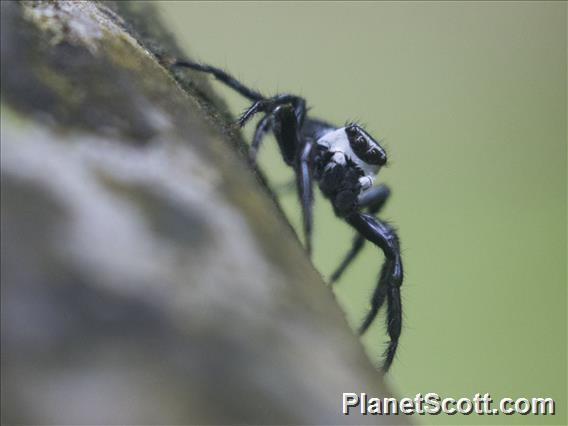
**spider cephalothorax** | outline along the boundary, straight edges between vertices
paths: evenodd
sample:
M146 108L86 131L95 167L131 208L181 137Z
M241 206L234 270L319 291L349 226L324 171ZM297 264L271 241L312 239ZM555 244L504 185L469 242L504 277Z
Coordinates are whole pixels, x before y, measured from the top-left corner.
M284 162L295 170L298 191L303 213L303 223L307 252L311 253L313 182L317 182L324 196L329 199L337 216L343 219L357 231L352 248L330 279L335 282L362 248L366 240L370 241L383 251L385 258L376 288L371 299L371 307L360 328L360 333L365 332L375 318L383 303L387 300L387 328L390 340L385 352L384 371L388 370L393 360L401 331L402 315L400 295L403 273L398 239L393 229L385 222L376 217L391 192L385 185L373 186L374 178L387 159L384 149L360 126L354 123L339 127L307 116L306 102L303 98L293 95L285 94L267 98L247 87L219 68L187 61L173 61L171 65L209 73L254 103L238 119L239 126L243 126L257 113L263 114L256 127L250 150L251 161L255 162L257 151L265 134L271 129L279 146Z
M372 187L374 177L378 172L379 168L386 163L386 154L380 145L359 126L355 124L350 124L342 128L334 129L321 133L316 141L313 162L315 169L314 177L319 183L320 189L326 197L330 199L337 215L341 217L345 217L357 209L359 195Z

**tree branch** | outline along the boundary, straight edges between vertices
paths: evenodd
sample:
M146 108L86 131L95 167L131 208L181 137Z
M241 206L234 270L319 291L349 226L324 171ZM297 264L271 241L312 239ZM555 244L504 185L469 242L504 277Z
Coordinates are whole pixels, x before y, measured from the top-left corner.
M342 392L365 392L373 396L389 396L379 373L372 367L325 284L314 269L282 213L239 153L244 144L232 130L224 103L212 92L204 76L190 72L176 79L156 61L154 53L181 54L148 4L73 2L2 2L2 129L1 158L2 188L2 423L135 424L242 423L269 424L396 423L402 419L341 414Z

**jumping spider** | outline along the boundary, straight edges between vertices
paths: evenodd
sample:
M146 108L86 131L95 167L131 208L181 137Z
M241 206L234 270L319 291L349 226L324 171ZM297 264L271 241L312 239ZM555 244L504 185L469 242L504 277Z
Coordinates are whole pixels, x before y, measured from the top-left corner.
M317 182L323 195L330 200L336 215L344 220L357 231L352 247L331 278L332 283L337 280L360 251L367 239L383 251L385 258L377 285L371 300L371 307L359 330L360 335L368 329L386 299L387 303L387 329L390 341L384 355L383 371L388 371L395 355L402 326L402 311L400 295L400 288L403 278L403 272L398 238L392 227L376 217L388 198L390 191L384 184L373 186L374 177L387 160L385 149L360 126L354 123L349 123L342 127L337 127L326 122L308 117L305 99L289 94L281 94L268 98L249 88L221 69L208 65L186 60L169 61L171 66L188 68L210 74L254 103L238 118L238 125L242 127L257 113L263 114L256 127L250 150L251 161L255 161L257 151L265 134L271 129L278 143L284 162L294 170L303 214L303 223L307 252L311 253L313 181Z

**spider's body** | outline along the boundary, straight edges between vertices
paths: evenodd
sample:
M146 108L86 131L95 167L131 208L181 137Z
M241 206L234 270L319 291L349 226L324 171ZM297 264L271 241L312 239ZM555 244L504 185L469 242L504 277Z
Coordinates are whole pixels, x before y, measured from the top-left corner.
M351 249L331 278L332 282L336 281L359 252L366 240L370 241L381 249L385 256L378 283L371 300L371 308L360 329L361 333L365 332L375 318L381 306L387 300L387 328L390 339L385 355L384 370L388 369L393 361L401 331L402 315L400 295L403 273L398 239L393 229L375 216L384 204L390 192L385 185L373 186L374 177L387 160L386 154L380 143L375 140L357 124L348 124L343 127L336 127L326 122L308 117L305 100L297 96L285 94L267 98L247 87L221 69L189 61L175 61L173 65L209 73L254 103L241 115L238 124L243 127L257 112L264 114L257 124L250 150L251 160L255 161L257 151L265 134L271 129L278 143L284 162L295 170L298 191L303 213L303 223L307 249L311 253L313 182L317 182L322 193L331 203L337 216L343 219L358 232Z
M336 129L332 128L322 133L315 143L315 153L313 161L315 165L315 177L323 194L330 199L337 215L343 218L358 208L357 198L371 188L375 177L381 165L386 163L386 155L383 149L367 134L358 126L352 123L348 126Z

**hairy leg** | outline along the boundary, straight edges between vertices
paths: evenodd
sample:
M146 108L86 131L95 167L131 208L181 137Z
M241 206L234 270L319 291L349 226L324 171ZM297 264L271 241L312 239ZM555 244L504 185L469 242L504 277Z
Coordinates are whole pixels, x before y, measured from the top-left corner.
M272 129L281 151L283 158L288 165L292 166L295 172L299 198L301 204L303 216L303 226L307 251L311 254L313 187L310 163L311 150L313 145L311 141L300 139L299 132L299 126L296 111L292 105L288 104L276 108L272 116Z
M252 164L256 166L256 159L259 148L263 138L270 127L271 115L268 114L260 120L257 125L255 131L251 145L249 151L249 158Z
M302 207L303 217L303 225L307 251L310 256L312 251L312 222L313 214L312 210L313 200L312 176L309 163L310 159L311 151L313 147L313 143L309 141L305 143L300 155L298 173L299 194Z
M278 106L290 105L293 107L296 118L297 127L300 129L303 124L307 112L305 99L294 95L284 94L282 95L277 95L271 98L267 98L255 101L239 118L237 122L242 128L255 114L262 112L268 114L273 113Z
M383 366L384 371L388 370L394 358L402 328L402 309L400 295L400 288L403 278L403 272L398 237L390 226L370 215L355 213L347 218L348 222L365 238L380 248L385 253L385 261L382 267L378 283L371 300L371 308L364 320L359 330L360 334L364 333L369 327L377 315L386 298L388 306L387 311L387 331L390 337L390 341L384 355L385 359Z
M213 66L192 61L185 59L187 60L178 60L170 64L176 67L183 67L206 73L213 75L218 80L247 98L254 101L265 99L260 93L247 87L231 75L219 68Z
M389 188L386 185L382 184L370 189L360 196L358 203L360 208L367 208L368 213L375 215L381 210L390 194ZM330 284L334 283L338 280L358 254L364 245L365 239L360 235L356 235L353 240L352 246L340 264L330 277Z

